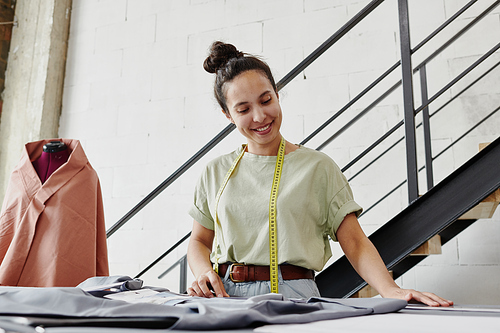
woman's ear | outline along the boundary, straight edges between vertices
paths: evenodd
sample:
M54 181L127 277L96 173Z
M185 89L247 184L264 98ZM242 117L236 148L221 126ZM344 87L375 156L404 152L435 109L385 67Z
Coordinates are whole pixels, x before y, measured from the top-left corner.
M234 124L234 122L229 112L230 111L226 112L222 109L222 111L226 117L230 122Z

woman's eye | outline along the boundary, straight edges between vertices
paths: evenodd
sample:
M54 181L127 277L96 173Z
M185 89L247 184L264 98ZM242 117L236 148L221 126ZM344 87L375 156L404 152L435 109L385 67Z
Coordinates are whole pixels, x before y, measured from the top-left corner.
M248 111L248 109L246 109L237 111L239 113L244 113Z
M261 103L265 104L269 104L267 103L271 102L272 99L270 97L269 99L264 101L264 102Z

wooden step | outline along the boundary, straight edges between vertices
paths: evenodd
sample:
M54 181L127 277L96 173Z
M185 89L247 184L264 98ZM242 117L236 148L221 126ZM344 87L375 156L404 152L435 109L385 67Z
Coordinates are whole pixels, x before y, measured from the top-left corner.
M352 298L370 298L378 295L379 293L376 291L377 290L369 285L367 285L350 297ZM392 278L393 275L393 272L391 271L389 271L389 272Z
M493 215L500 202L500 189L497 189L485 199L476 206L474 207L459 218L460 220L471 219L482 219L491 218Z
M441 239L440 235L436 235L423 244L421 246L411 253L411 256L425 256L433 254L440 254L442 253L441 246Z
M459 216L459 220L474 219L484 219L491 218L493 215L500 202L500 189L498 189L492 193L485 199L477 205L460 217ZM480 151L486 147L490 143L482 143L478 145Z

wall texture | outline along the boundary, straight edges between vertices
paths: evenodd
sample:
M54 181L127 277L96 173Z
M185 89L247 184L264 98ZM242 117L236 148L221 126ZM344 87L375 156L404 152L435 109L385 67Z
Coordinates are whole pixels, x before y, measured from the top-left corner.
M69 28L71 0L17 0L15 14L18 23L12 30L12 38L8 60L9 66L7 70L5 82L5 89L2 94L4 100L0 124L0 198L3 199L10 173L19 160L25 143L42 139L48 139L57 137L61 107L65 65Z
M228 124L212 96L212 77L201 68L209 46L216 39L233 43L243 51L260 55L271 65L278 80L366 5L369 1L347 0L328 1L312 0L237 1L207 0L166 1L160 0L74 0L72 13L62 112L59 136L80 139L101 180L108 228ZM370 16L280 92L284 118L282 134L289 140L297 144L399 59L399 31L397 19L397 0L387 0ZM442 255L429 258L397 281L401 286L432 291L461 303L497 304L500 297L500 216L498 211L493 219L479 221L444 247ZM234 149L245 140L235 131L196 165L109 239L111 274L135 275L191 229L192 222L187 212L192 199L193 187L203 165L213 157ZM434 156L500 104L499 70L495 69L473 89L467 91L432 119ZM429 65L429 93L433 94L500 40L500 10L496 9L457 43L449 47ZM323 149L342 167L402 118L402 92L398 89L369 113L366 120L358 123ZM399 145L365 173L351 181L357 201L366 208L406 178L404 147ZM412 46L416 45L461 7L467 1L434 0L410 1L410 23ZM479 143L494 140L499 134L500 116L496 115L435 161L435 178L438 182L477 152ZM403 186L381 204L361 218L363 228L368 235L407 205L407 191ZM377 90L363 98L306 146L315 148L345 124L347 118L357 114L379 94L401 78L398 69ZM481 1L430 43L413 55L413 63L417 64L434 51L437 46L466 24L492 1ZM147 284L177 289L178 270L158 281L159 275L185 253L184 245L143 277ZM437 100L434 111L467 84L460 83ZM369 157L345 172L350 177L370 161ZM422 135L418 131L419 165L423 165L422 152ZM471 74L469 82L487 69L483 66ZM385 145L389 146L403 135L398 131ZM498 51L485 65L490 66L500 58ZM422 172L420 193L426 192L425 176ZM420 105L420 91L416 87L415 104ZM335 259L342 254L340 248L334 244Z
M5 76L5 72L7 67L7 63L11 37L14 23L7 23L14 21L14 13L15 1L9 0L0 0L0 113L1 115L2 104L3 100L1 94L4 89Z

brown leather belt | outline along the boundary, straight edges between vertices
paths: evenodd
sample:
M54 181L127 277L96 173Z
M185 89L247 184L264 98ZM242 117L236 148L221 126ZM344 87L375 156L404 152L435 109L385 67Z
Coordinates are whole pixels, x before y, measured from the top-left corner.
M230 270L229 278L234 282L266 281L270 280L269 266L245 265L237 263L229 264L219 264L219 276L225 277L227 270ZM312 270L297 266L291 265L280 265L281 275L284 280L307 279L314 279L314 271Z

